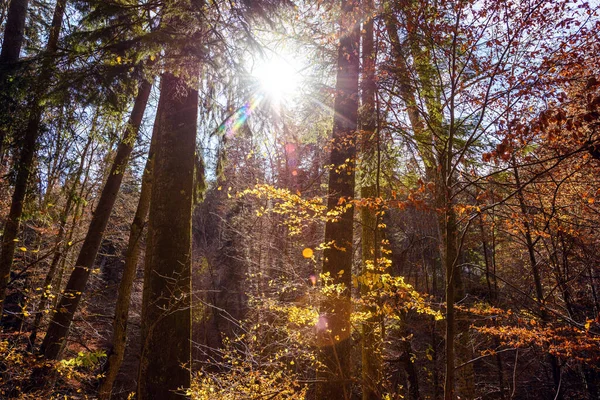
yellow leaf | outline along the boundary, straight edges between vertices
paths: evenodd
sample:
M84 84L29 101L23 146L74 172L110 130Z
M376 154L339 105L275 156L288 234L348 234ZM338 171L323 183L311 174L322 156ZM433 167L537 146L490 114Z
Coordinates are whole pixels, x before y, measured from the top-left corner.
M24 251L24 252L28 250L27 249L26 247L20 247L19 250Z
M120 64L122 60L123 59L119 56L117 56L116 60L118 64Z
M313 250L310 248L305 248L304 250L303 248L302 254L304 258L312 258L314 253L313 254Z

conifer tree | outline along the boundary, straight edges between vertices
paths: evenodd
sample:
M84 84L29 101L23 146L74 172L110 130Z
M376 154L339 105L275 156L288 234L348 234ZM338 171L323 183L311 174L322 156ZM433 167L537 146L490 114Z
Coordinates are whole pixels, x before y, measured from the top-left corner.
M26 193L33 165L34 158L40 132L40 127L42 116L45 91L52 78L54 58L58 48L58 43L67 0L57 0L42 64L42 69L30 107L28 120L25 130L17 168L18 170L9 214L5 224L0 251L0 319L2 316L5 296L13 261Z
M339 42L337 62L337 74L331 147L331 169L329 179L327 207L331 210L340 205L348 205L338 218L327 221L325 228L325 242L328 246L324 253L323 273L329 276L334 284L340 284L345 287L340 294L327 296L321 304L318 339L324 370L320 371L320 380L317 386L318 398L349 399L351 395L350 362L351 334L350 317L352 310L350 292L352 283L353 209L350 202L354 197L357 120L358 108L359 46L360 36L358 18L359 1L353 0L342 0L339 27Z

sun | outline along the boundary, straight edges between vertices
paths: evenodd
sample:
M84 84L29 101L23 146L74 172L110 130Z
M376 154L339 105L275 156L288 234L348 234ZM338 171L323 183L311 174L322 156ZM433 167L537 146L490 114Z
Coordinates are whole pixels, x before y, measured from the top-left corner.
M281 103L297 94L300 84L301 79L299 70L291 61L279 56L275 56L266 60L262 60L255 65L251 73L253 77L257 79L259 87L259 91L269 99L276 102Z

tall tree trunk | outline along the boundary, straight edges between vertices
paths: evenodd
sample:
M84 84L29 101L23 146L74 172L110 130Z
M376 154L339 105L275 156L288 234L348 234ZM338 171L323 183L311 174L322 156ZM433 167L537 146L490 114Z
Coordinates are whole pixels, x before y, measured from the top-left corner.
M495 251L494 243L492 241L492 248L488 250L488 242L482 214L478 217L482 243L482 248L485 266L486 280L488 291L489 300L490 304L495 305L497 304L498 296L494 286L491 284L491 269L490 250L492 254L492 259ZM500 398L504 400L505 396L504 379L502 358L500 354L495 355L497 369ZM493 341L496 348L501 346L500 340L496 337L494 337ZM497 325L496 321L493 325Z
M320 381L317 385L317 397L321 399L349 399L351 394L350 385L350 373L351 327L350 323L351 307L350 291L352 280L353 207L347 207L336 221L327 221L325 228L325 242L330 245L324 252L323 274L329 274L334 284L342 284L346 288L341 294L328 296L322 303L317 340L321 349L320 360L324 366L320 373ZM332 210L345 201L351 200L354 195L356 150L355 145L358 105L359 45L359 25L354 21L358 16L359 1L355 0L342 0L340 23L340 42L338 50L338 65L334 111L335 115L332 135L331 162L332 167L329 177L328 200L328 209Z
M440 119L440 126L437 132L438 137L445 140L442 148L438 150L438 156L440 168L440 186L443 203L442 202L444 212L440 226L444 226L444 260L446 272L446 373L444 389L444 400L454 400L456 396L455 389L455 357L457 325L455 319L456 315L454 307L455 301L463 296L462 273L458 264L459 248L459 239L457 219L454 207L454 184L453 161L456 130L455 111L455 93L450 93L448 109L449 117L449 125L444 136L441 124L441 108L436 109L438 99L427 109L431 108L432 118L437 119L436 115L439 111ZM452 68L451 81L455 79L456 67L453 63ZM430 73L422 72L423 76L431 80ZM432 95L435 89L426 90ZM425 85L433 87L430 82Z
M191 220L193 201L194 175L198 105L198 92L183 79L167 72L162 76L156 145L149 216L142 310L142 345L137 394L139 400L156 399L165 400L182 398L177 389L190 387L191 337ZM197 69L188 75L194 79L197 75Z
M444 390L444 400L454 400L455 396L454 392L455 362L455 335L456 329L454 305L455 299L455 281L458 269L456 268L457 250L456 245L457 235L456 218L453 210L449 210L452 206L450 188L447 189L446 206L448 209L446 213L445 236L445 242L446 250L444 256L444 260L446 268L446 353L446 372Z
M22 45L24 38L25 24L28 4L29 0L11 0L9 6L7 19L3 34L2 48L0 52L0 85L3 89L2 91L0 104L6 107L11 103L11 91L6 89L11 85L8 78L15 71L15 67L20 55ZM0 164L2 163L4 152L4 144L10 123L0 125ZM9 115L8 120L7 122L11 120Z
M6 24L4 30L0 60L1 75L4 79L4 75L11 66L19 60L22 45L24 38L25 24L28 4L29 0L11 0L9 7Z
M141 191L135 215L130 228L130 233L126 252L124 269L118 291L118 295L115 308L115 315L113 325L113 337L112 346L107 361L105 377L99 389L99 399L103 400L111 397L112 389L124 357L127 340L127 324L133 283L135 279L140 252L140 245L150 205L150 197L151 193L153 161L155 149L156 133L160 111L157 110L149 153L142 179Z
M367 20L363 24L362 57L362 105L359 117L361 129L361 162L360 166L361 178L361 198L371 204L364 204L360 210L362 230L361 236L362 250L362 277L366 278L373 273L381 273L377 261L379 257L378 222L378 210L371 203L379 194L378 170L379 166L378 138L375 101L376 101L375 64L376 57L374 45L373 4L373 0L365 0L362 7L367 16ZM374 315L362 325L362 400L375 400L381 397L380 391L382 375L382 353L381 332L377 329L381 319ZM365 302L370 303L370 290L368 284L361 284L360 290ZM366 311L376 312L376 304L368 304Z
M144 80L140 85L131 115L119 146L109 174L92 217L84 242L80 251L73 271L62 296L54 311L53 317L40 350L47 359L57 359L62 349L74 315L84 291L96 257L111 213L119 191L124 173L140 127L151 89L151 83Z
M52 76L53 57L56 52L66 4L66 0L58 0L55 7L53 19L45 52L45 57L31 108L18 165L18 171L8 217L5 224L0 253L0 319L2 316L7 287L12 268L14 255L27 187L33 164L35 150L39 134L43 108L41 103L46 88L50 83Z

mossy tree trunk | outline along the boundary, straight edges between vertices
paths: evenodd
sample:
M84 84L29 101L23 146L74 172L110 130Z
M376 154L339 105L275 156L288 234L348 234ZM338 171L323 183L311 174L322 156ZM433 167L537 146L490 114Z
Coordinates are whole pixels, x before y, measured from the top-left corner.
M148 226L142 307L142 346L138 382L137 398L141 400L155 399L160 400L181 399L180 389L190 388L191 336L191 221L193 201L194 175L198 105L198 92L184 79L167 72L162 75L160 99L160 112L157 122L155 154Z

